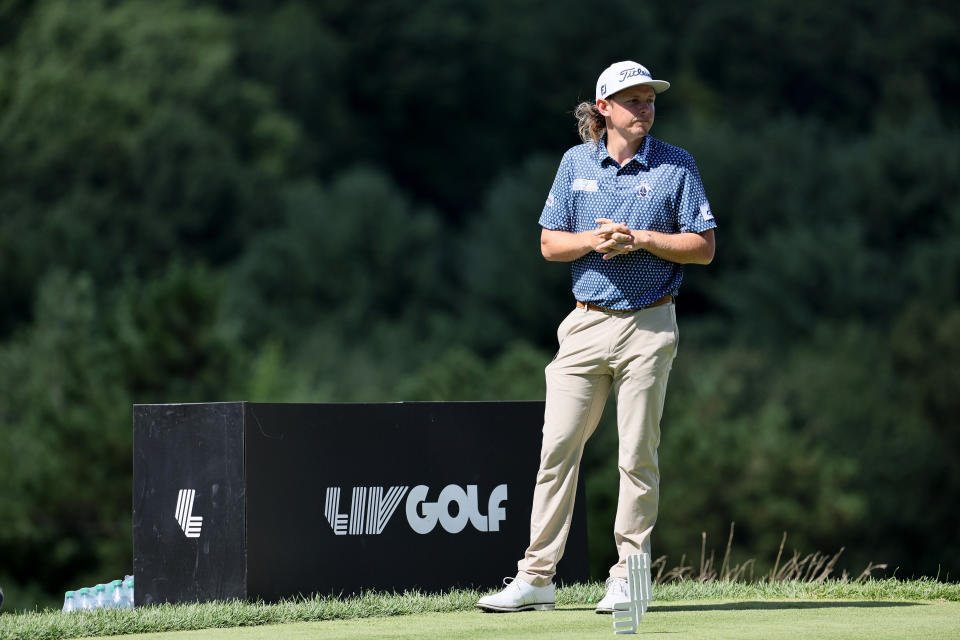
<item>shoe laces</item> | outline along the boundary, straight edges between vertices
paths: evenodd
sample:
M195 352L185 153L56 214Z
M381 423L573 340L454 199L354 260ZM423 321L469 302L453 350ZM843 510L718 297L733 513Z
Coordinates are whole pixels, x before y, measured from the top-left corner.
M629 596L629 583L624 579L611 577L606 580L605 585L607 592L616 591L619 595Z

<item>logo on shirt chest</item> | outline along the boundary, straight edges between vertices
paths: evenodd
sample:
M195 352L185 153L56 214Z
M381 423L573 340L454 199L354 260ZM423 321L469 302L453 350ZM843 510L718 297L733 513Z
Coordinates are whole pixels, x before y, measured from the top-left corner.
M651 187L647 180L641 180L639 184L636 188L637 193L638 197L643 198L648 198L651 192Z
M572 184L571 189L573 191L599 192L598 181L594 179L575 179Z

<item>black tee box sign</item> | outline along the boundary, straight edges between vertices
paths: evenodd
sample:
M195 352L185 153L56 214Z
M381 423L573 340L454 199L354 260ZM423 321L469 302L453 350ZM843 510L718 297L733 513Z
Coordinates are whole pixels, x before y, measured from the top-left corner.
M302 594L355 594L366 589L440 591L456 587L499 588L503 577L512 576L529 540L530 509L538 469L544 402L484 402L352 404L280 404L231 402L225 403L134 405L134 568L136 605L239 599L273 601ZM568 544L557 575L558 581L582 581L588 579L584 487L580 481Z

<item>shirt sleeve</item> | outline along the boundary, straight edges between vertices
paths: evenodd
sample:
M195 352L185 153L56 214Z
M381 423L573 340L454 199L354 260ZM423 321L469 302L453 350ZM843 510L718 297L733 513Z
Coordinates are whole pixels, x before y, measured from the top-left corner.
M679 231L699 233L713 228L717 226L706 195L698 169L692 157L689 155L684 165L685 174L680 189L677 216Z
M573 231L575 219L571 188L571 166L568 152L564 155L538 221L541 227L552 230Z

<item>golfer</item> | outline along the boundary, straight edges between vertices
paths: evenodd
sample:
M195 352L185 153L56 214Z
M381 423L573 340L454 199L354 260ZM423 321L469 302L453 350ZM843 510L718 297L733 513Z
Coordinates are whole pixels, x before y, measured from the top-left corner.
M679 342L674 302L683 278L683 263L709 264L715 256L714 221L695 162L688 152L649 136L654 120L656 95L670 88L667 81L653 79L647 68L633 61L620 61L604 70L597 81L595 103L583 102L576 109L583 144L566 151L540 217L542 254L547 260L571 263L575 307L558 328L559 351L546 369L546 400L541 457L532 506L530 543L514 577L501 592L479 599L480 609L505 612L555 608L553 577L567 541L583 447L596 427L611 389L617 400L619 496L613 535L620 559L610 568L605 595L596 608L597 613L612 612L617 602L629 601L626 560L629 555L650 551L650 537L658 514L660 424L668 378Z

